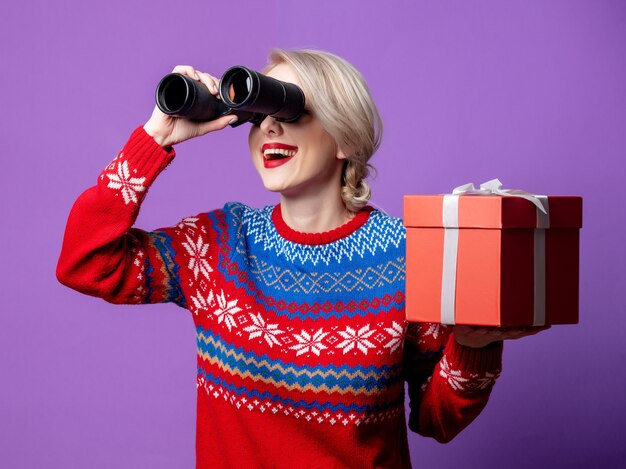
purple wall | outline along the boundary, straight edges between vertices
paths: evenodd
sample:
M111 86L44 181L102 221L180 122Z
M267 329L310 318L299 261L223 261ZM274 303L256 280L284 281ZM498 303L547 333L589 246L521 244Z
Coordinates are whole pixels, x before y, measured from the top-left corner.
M621 186L626 176L626 5L621 0L451 1L248 1L228 2L175 1L39 2L9 3L0 14L1 101L0 128L4 167L0 173L3 257L0 329L0 466L8 468L181 468L194 466L195 348L193 324L184 311L174 306L118 307L68 290L56 282L54 272L67 214L75 197L95 180L135 127L145 122L152 111L154 85L177 64L191 64L217 75L234 63L262 68L270 47L327 49L347 58L363 72L381 109L386 131L383 146L373 161L380 173L373 185L375 204L400 217L403 193L445 193L456 185L499 177L506 186L543 193L583 195L585 208L581 245L581 321L579 326L558 326L540 335L505 344L504 371L483 414L448 446L411 434L410 441L414 466L432 468L616 467L626 459L622 430L626 418L624 361L625 211ZM177 160L151 190L138 222L146 230L175 223L181 218L237 199L258 206L277 200L265 192L248 159L245 126L179 145Z

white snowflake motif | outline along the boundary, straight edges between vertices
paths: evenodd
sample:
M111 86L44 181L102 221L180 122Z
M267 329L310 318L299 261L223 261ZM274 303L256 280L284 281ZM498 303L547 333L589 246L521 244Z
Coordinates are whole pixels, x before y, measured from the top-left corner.
M197 228L196 223L199 219L200 218L194 217L188 217L181 220L181 222L176 226L181 229L182 229L186 227L195 228Z
M481 377L477 374L470 374L470 378L472 379L471 386L468 386L472 389L484 390L495 383L495 382L499 376L499 372L494 373L486 372L484 377Z
M138 203L137 193L145 191L146 187L143 185L146 179L145 177L138 178L134 177L130 177L130 173L127 160L117 164L117 173L105 173L109 180L107 187L112 189L121 190L121 191L125 204L129 204L131 202Z
M188 268L192 270L194 274L194 277L197 281L198 273L202 273L208 280L209 277L209 273L213 271L205 257L209 247L209 243L204 243L200 235L198 237L198 241L194 242L187 234L186 236L187 242L182 243L190 257Z
M296 356L306 353L311 352L320 357L320 351L327 349L326 345L322 344L322 341L330 332L323 332L322 327L312 336L303 329L300 334L293 334L294 337L299 343L288 348L292 350L297 350Z
M444 355L440 363L440 374L443 378L447 380L448 384L455 390L465 390L465 384L469 381L467 378L463 378L460 370L451 370L449 364L445 355Z
M199 290L196 290L196 296L191 295L191 299L196 309L193 313L197 315L199 310L207 310L215 305L215 300L213 292L209 290L209 295L205 298Z
M369 348L375 348L375 345L367 339L376 332L376 329L369 331L369 323L356 331L352 327L347 326L345 331L338 331L338 334L345 339L345 340L337 345L337 348L342 348L344 355L355 348L355 346L362 352L367 355Z
M392 338L388 343L384 345L384 348L389 348L391 353L395 352L402 344L404 333L404 326L394 321L393 320L392 327L388 328L385 328L385 331L390 334Z
M274 345L280 345L280 343L276 337L276 336L285 332L279 329L277 324L266 324L265 320L262 318L260 313L256 315L252 313L249 314L253 324L245 328L244 331L250 333L249 339L252 339L260 337L264 338L270 348Z
M442 325L441 325L437 323L434 323L429 325L428 329L425 331L423 335L426 336L432 335L433 339L437 339L441 331Z
M225 323L229 331L237 327L234 316L243 310L237 306L238 299L227 301L224 293L222 289L221 294L214 295L217 302L217 308L212 312L217 318L218 324ZM212 291L209 296L212 297Z

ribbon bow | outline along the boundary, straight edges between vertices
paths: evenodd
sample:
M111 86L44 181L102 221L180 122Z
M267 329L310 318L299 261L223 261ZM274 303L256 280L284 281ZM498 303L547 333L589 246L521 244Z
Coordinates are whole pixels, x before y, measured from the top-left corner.
M526 191L515 189L502 189L502 184L499 179L496 178L485 182L480 185L480 189L476 189L473 183L468 183L454 188L452 193L455 195L494 195L518 197L528 200L534 204L539 210L545 214L547 214L546 208L542 203L540 197Z

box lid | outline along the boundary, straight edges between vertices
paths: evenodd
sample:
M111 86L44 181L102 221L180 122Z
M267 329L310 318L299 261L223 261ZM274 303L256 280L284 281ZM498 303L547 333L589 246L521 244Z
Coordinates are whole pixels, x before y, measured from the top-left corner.
M534 228L537 224L537 208L533 203L523 198L494 195L460 195L459 200L459 212L458 219L460 228L480 228L491 229L514 228ZM404 226L409 227L443 227L443 195L404 195ZM548 196L550 228L582 228L582 196Z

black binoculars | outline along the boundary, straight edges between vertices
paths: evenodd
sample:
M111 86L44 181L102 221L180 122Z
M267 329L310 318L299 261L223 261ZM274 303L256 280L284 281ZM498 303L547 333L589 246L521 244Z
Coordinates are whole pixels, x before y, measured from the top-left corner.
M295 122L304 111L305 99L304 94L300 87L264 75L242 66L236 66L228 69L222 76L219 86L220 100L211 94L205 85L182 74L174 73L168 74L159 82L156 92L156 103L160 110L166 114L198 121L209 121L228 114L236 115L239 119L230 126L235 127L246 122L258 124L268 115L282 122Z

